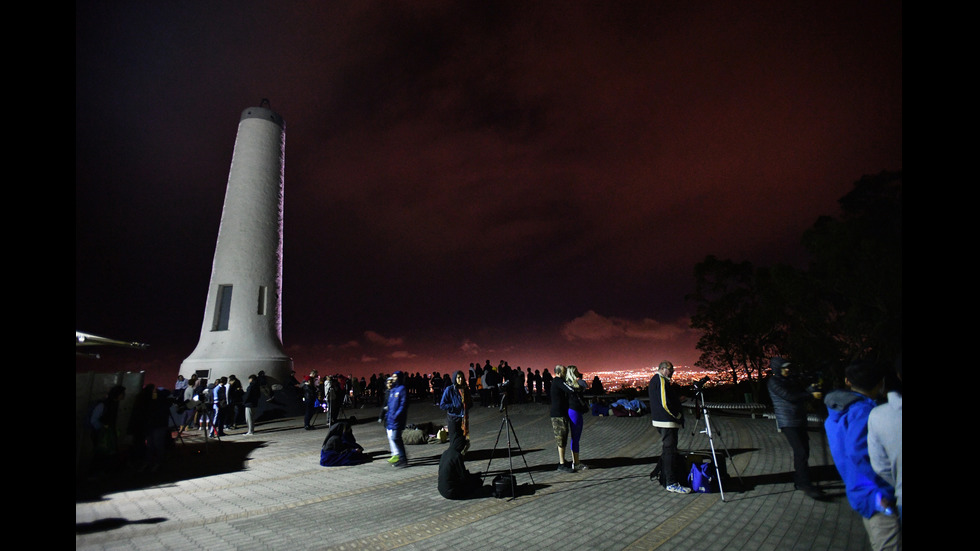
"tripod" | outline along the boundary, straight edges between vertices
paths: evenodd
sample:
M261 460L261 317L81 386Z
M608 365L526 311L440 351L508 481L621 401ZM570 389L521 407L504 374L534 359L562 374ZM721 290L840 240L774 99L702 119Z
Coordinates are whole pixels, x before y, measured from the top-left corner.
M314 407L314 413L310 421L310 427L315 426L317 420L320 414L323 413L327 414L327 421L328 427L331 425L330 421L330 417L327 413L328 407L326 401L316 400Z
M711 428L709 411L705 404L702 385L708 379L706 378L695 384L695 409L701 411L705 425L705 429L701 433L707 435L717 478L720 493L722 501L725 501L722 477L720 468L714 443L713 433ZM741 478L736 466L727 447L719 434L719 440L721 440L721 444L741 483ZM701 419L696 417L696 422L692 431L692 435L698 432L697 427Z
M342 396L337 399L336 401L338 405L337 410L337 415L333 416L338 420L342 419L346 417L346 411L347 407L353 408L352 398L351 400L350 394L345 392Z
M172 426L176 429L177 439L181 444L185 444L182 437L182 424L178 422L174 415L174 411L168 407L169 420L171 424L168 429ZM182 412L179 408L177 414L186 415L186 408ZM171 429L171 433L174 433L173 429Z
M346 418L346 406L350 401L350 397L346 395L331 401L327 400L321 401L319 406L316 407L314 415L311 421L311 425L314 425L321 412L326 414L328 427L332 426L334 423ZM332 410L336 406L336 415Z
M501 400L500 411L503 415L498 433L487 467L486 471L483 476L484 480L488 476L494 453L500 440L501 435L507 426L507 448L509 463L509 471L511 487L511 501L517 497L516 484L516 480L513 470L513 464L511 446L511 434L513 433L514 442L521 453L521 456L524 461L532 486L534 483L533 478L530 473L530 469L528 465L518 440L516 432L509 418L506 403L506 393Z

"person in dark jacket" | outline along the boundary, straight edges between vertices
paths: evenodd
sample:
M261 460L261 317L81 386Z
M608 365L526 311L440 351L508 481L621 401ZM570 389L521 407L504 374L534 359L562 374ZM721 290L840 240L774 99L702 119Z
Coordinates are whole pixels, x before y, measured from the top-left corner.
M441 496L447 499L464 499L471 496L482 487L482 477L478 474L468 472L464 464L462 453L466 446L466 442L461 431L455 431L451 437L448 449L443 452L440 458L438 477L438 490Z
M171 395L169 390L162 387L153 389L147 411L145 431L146 445L145 463L143 467L151 472L155 472L161 468L164 462L168 448L172 444L171 429Z
M328 422L331 426L338 422L340 409L343 402L344 390L344 385L337 376L332 375L323 377L323 391L324 399L327 405L328 417Z
M94 457L92 465L92 473L98 475L118 469L119 449L118 443L120 436L118 423L119 405L125 397L125 386L117 385L109 389L106 397L95 405L91 413L90 424L92 431Z
M557 470L563 472L573 472L573 468L565 463L565 450L568 443L570 428L570 423L568 415L569 405L569 394L565 392L561 385L552 385L550 389L551 395L550 417L557 447L559 460ZM555 365L555 376L560 380L565 377L565 365Z
M146 435L153 405L155 390L155 384L146 384L139 392L134 400L127 429L132 440L129 451L129 459L133 467L141 470L145 468L146 454Z
M651 378L648 389L652 420L652 425L658 429L662 439L662 449L660 465L666 481L665 488L669 491L675 493L691 493L691 489L680 484L677 475L676 465L678 437L679 429L684 426L684 420L681 404L682 400L675 386L671 381L674 370L673 364L668 361L663 361L659 364L657 373Z
M256 382L261 394L267 395L266 402L272 402L274 398L274 392L268 382L268 379L265 374L264 370L260 370L256 378Z
M311 375L304 378L303 388L302 386L305 413L304 416L304 428L307 430L314 430L313 422L316 411L316 402L320 394L316 382L316 374L312 373Z
M469 440L469 411L472 407L472 400L470 396L466 378L462 371L456 371L453 378L455 384L447 385L444 389L438 406L447 413L447 423L450 442L456 432L461 432L465 441ZM468 448L468 441L462 453Z
M589 390L592 394L599 395L606 394L601 380L598 375L595 375Z
M807 392L798 378L794 377L788 361L778 356L769 360L772 374L767 383L776 418L777 427L785 437L793 452L794 464L794 478L795 488L802 491L811 498L819 499L824 496L823 492L812 484L808 464L810 450L808 437L807 404L811 398L822 398L821 392Z
M368 458L363 452L363 447L357 443L349 423L344 420L331 425L322 445L320 464L325 467L355 465L366 462Z
M237 429L238 425L239 419L244 417L244 409L243 402L245 391L241 382L235 375L230 375L228 385L226 391L227 401L228 405L226 409L226 428Z
M502 382L501 373L495 370L488 362L485 372L486 389L489 391L487 407L494 407L498 404L500 396L500 391L499 386Z
M256 375L249 375L248 380L248 385L245 390L243 401L245 411L245 418L247 429L246 436L250 436L254 434L254 419L255 411L258 407L261 391L261 386Z

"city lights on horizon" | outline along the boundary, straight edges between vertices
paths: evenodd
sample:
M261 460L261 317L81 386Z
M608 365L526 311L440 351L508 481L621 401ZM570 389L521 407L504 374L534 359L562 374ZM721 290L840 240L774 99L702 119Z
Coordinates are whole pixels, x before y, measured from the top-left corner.
M650 379L656 371L656 366L647 368L634 370L614 370L594 371L583 374L587 383L591 383L593 377L598 376L604 387L608 392L623 388L642 388L648 385ZM713 382L717 377L717 372L686 366L676 365L673 377L674 382L683 386L701 379L706 376L711 377Z

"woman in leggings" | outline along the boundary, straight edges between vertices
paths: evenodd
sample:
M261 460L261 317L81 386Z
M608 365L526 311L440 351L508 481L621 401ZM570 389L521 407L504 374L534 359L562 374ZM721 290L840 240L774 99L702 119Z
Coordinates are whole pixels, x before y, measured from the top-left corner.
M580 462L579 454L581 437L584 423L584 414L589 410L584 394L585 389L581 381L582 377L575 365L568 365L565 371L565 375L561 383L568 395L569 399L568 414L570 426L571 448L573 459L573 471L588 470L588 466Z

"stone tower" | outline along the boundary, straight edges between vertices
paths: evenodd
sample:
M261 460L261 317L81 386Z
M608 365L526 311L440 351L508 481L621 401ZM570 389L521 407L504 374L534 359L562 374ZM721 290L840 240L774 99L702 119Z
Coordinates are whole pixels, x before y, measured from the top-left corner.
M179 373L187 378L196 373L210 380L234 374L245 383L249 375L262 371L275 380L284 381L292 369L292 361L283 350L281 331L281 292L283 229L284 155L285 124L281 116L268 108L264 99L260 107L245 108L240 118L227 185L199 342L194 350L182 363Z

